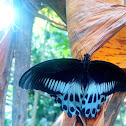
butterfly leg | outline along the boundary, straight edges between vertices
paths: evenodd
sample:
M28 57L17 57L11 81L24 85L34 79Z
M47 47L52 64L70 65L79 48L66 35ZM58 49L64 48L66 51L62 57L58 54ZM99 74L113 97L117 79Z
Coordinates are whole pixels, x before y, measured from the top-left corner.
M76 119L73 125L74 126L76 126L77 120L78 119Z
M82 117L79 113L79 116L84 126L87 126L86 123L85 119L83 118Z

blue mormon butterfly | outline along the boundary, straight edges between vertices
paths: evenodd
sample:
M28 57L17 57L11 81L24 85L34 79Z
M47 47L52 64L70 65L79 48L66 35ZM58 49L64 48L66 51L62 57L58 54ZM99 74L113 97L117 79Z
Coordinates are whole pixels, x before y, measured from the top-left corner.
M55 97L55 101L60 105L61 110L65 111L71 119L72 115L77 115L81 114L83 116L90 118L96 117L97 114L101 108L101 106L105 101L107 96L113 93L118 92L125 92L126 90L126 74L122 69L115 65L111 63L103 61L90 61L90 57L89 53L84 55L84 60L81 61L81 60L69 58L57 59L46 61L34 66L24 73L20 80L19 85L21 88L30 89L34 89L43 91L49 93L50 95Z

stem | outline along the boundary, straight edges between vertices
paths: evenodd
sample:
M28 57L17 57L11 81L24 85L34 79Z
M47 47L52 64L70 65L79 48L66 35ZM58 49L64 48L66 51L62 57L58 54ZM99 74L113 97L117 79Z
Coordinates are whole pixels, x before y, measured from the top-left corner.
M37 109L38 99L38 91L35 91L34 101L33 112L32 121L31 126L35 126L35 122L37 110L36 107Z

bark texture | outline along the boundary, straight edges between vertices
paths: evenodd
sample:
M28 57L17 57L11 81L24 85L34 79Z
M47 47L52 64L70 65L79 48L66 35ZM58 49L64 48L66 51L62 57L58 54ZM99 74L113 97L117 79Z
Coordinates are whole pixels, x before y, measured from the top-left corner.
M12 29L10 29L2 40L0 44L0 126L3 126L4 124L5 107L6 101L6 97L8 85L9 77L11 67L12 57L13 59L14 43L12 41Z
M15 36L15 44L16 42L15 49L15 70L14 74L13 91L13 98L12 115L12 125L15 126L24 126L26 125L27 109L27 105L28 91L23 89L19 88L19 80L22 75L25 71L29 69L30 65L30 60L31 52L30 54L31 47L32 29L33 21L33 17L26 11L21 10L22 13L23 11L23 15L20 15L20 19L17 20L20 21L19 24L20 29L16 29Z

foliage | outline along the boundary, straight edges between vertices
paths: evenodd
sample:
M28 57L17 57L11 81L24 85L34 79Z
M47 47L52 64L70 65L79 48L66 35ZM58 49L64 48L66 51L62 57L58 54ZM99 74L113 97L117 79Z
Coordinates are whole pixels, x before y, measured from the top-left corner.
M35 18L35 21L33 27L32 39L31 48L31 66L33 66L43 61L56 58L70 57L70 50L68 36L66 31L62 31L50 25L48 22L38 18ZM35 126L39 126L44 125L50 126L57 118L61 113L61 111L59 107L59 105L54 102L54 99L50 99L39 94L39 98L37 108L37 113L36 117ZM5 122L5 126L11 126L11 122L12 114L11 115L12 110L12 106L13 88L12 84L13 82L13 77L14 67L13 65L11 74L10 79L7 96L6 101L7 99L6 105ZM27 126L31 126L31 122L33 114L34 95L35 93L34 91L30 91L29 94L28 103L28 107L27 112L28 110L27 119ZM44 12L47 16L47 12L48 12L48 17L49 15L52 16L49 13L54 14L53 17L57 18L57 16L53 11L49 9L47 10L45 8ZM44 95L49 95L46 93L44 93ZM13 64L14 65L14 61Z

